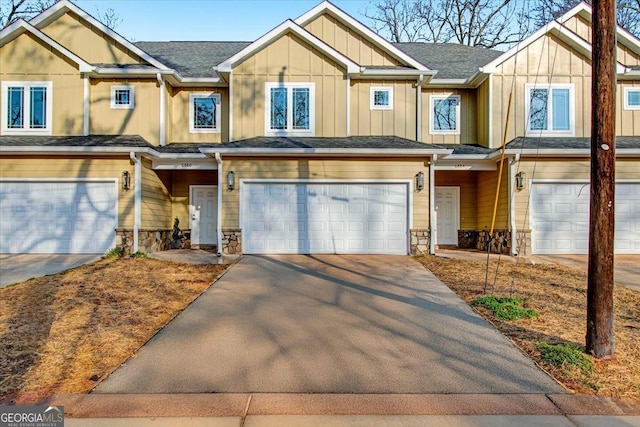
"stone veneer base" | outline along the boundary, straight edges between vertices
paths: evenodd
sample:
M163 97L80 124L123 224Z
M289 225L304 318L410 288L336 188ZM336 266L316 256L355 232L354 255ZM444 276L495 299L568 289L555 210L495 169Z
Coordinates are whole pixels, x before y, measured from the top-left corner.
M172 244L173 229L140 229L138 232L138 249L140 252L149 253L168 250L172 249ZM129 229L116 229L116 247L123 249L125 254L133 254L133 230ZM182 230L184 238L180 247L174 249L187 249L191 248L190 237L190 230Z

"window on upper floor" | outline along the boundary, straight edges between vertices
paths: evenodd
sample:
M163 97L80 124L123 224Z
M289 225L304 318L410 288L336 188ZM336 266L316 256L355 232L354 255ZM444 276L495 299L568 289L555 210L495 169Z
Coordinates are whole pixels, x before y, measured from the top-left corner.
M134 87L127 85L115 85L111 87L111 109L134 109Z
M546 135L553 136L574 136L574 94L573 85L569 84L543 84L537 85L531 84L527 84L525 93L526 115L526 131L527 135L542 136Z
M633 88L625 88L624 93L624 110L640 110L640 88L635 87Z
M315 85L312 83L266 83L265 118L265 134L273 136L284 135L313 136L315 125Z
M389 87L371 87L370 92L370 106L371 110L393 110L393 88Z
M430 134L460 134L460 95L432 95L430 98Z
M23 134L50 135L52 127L52 82L35 81L27 82L4 81L2 85L2 130L4 134Z
M190 123L189 128L191 133L216 133L220 132L221 111L220 106L220 94L214 93L191 93L190 98L189 117Z

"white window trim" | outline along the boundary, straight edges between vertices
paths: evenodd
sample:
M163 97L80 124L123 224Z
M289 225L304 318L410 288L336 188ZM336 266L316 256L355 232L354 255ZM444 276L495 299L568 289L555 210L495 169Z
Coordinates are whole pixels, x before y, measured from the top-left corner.
M542 84L525 84L525 136L567 136L571 137L575 136L575 95L574 84L568 83L546 83ZM554 89L569 89L569 131L555 131L551 129L553 111L551 101L552 98L549 92L549 108L547 115L549 130L530 130L530 91L533 89L546 89L550 91Z
M111 109L134 109L135 105L135 93L134 86L130 85L112 85L110 89L110 101L111 101L110 105ZM116 104L116 90L128 90L130 94L129 99L129 104Z
M221 133L221 97L219 93L211 92L202 92L200 93L190 93L189 98L189 133ZM215 116L216 127L209 129L198 129L194 127L194 109L193 100L197 98L213 98L216 105L216 118Z
M1 101L0 105L1 113L1 126L2 134L25 135L51 135L53 122L52 118L53 100L53 83L50 81L3 81L1 88ZM26 94L29 87L46 87L47 91L46 102L46 128L32 129L26 127L29 120L29 116L25 113L24 117L24 128L8 128L7 123L9 110L8 99L8 87L24 87ZM25 95L24 104L25 112L29 110L29 97Z
M311 82L298 83L284 82L267 82L265 85L265 136L315 136L315 83ZM290 95L292 91L289 89L298 88L309 88L309 130L295 130L291 129L281 130L279 129L275 130L270 128L271 117L270 116L271 94L271 88L287 88L287 123L289 128L293 122L292 118L293 110L291 107L293 97Z
M640 106L632 105L629 104L629 93L632 92L640 92L640 87L628 87L624 88L624 109L627 110L640 110Z
M370 110L393 110L393 87L388 87L381 86L377 87L370 87ZM375 97L374 96L375 92L382 92L380 91L388 92L389 101L389 105L374 105L374 101Z
M457 94L449 93L451 94L436 94L430 95L430 108L429 112L430 124L430 134L437 135L459 135L461 127L461 96ZM456 113L456 129L452 130L441 130L433 128L435 124L434 115L435 100L441 100L448 99L453 98L457 100Z

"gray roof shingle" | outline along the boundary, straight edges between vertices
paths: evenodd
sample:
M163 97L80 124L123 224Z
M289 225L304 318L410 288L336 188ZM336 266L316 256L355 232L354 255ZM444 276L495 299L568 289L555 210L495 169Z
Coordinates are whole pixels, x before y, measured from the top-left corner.
M436 79L466 79L473 75L478 69L500 56L503 52L495 50L449 43L394 43L395 46L418 61L425 65L430 69L439 71L435 77Z
M112 146L138 148L156 148L141 137L136 135L100 135L78 136L22 136L2 135L0 138L0 146L13 146L20 147L29 146L52 147L105 147Z
M591 145L591 138L561 137L546 138L526 137L517 137L506 145L507 149L538 149L542 151L552 149L559 150L571 150L582 149L580 150L590 149ZM640 136L618 136L616 139L616 149L640 149Z
M164 64L176 70L185 77L214 77L215 73L213 67L221 63L250 44L252 42L214 41L171 41L167 42L138 42L134 44L141 49Z

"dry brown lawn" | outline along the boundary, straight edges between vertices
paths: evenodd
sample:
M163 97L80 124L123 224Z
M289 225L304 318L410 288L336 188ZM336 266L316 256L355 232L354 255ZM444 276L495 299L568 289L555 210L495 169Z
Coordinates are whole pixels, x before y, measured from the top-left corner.
M160 329L203 292L227 267L215 265L197 266L142 258L117 258L102 260L65 272L32 280L0 290L0 403L32 403L55 394L88 392L100 381L131 356Z
M586 328L586 298L587 278L585 273L568 267L557 265L500 262L495 290L492 289L497 263L494 259L489 265L489 286L487 294L499 296L515 296L524 299L526 307L534 308L540 314L537 318L512 321L502 321L496 318L487 309L478 308L479 313L492 323L544 369L570 390L583 394L594 394L614 397L640 399L640 292L619 286L615 287L614 301L615 309L615 360L599 361L590 357L594 364L593 372L589 376L576 369L559 368L544 362L535 344L543 341L550 344L573 343L584 347ZM450 259L431 256L417 258L439 278L468 303L483 295L485 281L486 261Z

